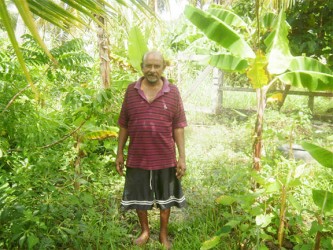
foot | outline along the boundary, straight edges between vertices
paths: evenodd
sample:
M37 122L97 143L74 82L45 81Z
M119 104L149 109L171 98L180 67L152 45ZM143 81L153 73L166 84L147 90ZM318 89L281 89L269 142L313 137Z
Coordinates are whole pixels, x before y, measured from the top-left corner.
M159 240L161 244L166 248L164 249L170 250L171 248L171 242L169 241L167 236L161 235L160 234Z
M149 239L149 232L142 232L138 238L133 241L134 245L141 246L145 245Z

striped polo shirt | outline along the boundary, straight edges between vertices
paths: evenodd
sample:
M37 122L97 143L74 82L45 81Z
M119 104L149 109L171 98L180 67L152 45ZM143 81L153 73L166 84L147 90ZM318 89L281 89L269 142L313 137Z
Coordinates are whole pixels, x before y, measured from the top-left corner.
M173 136L173 129L187 126L185 114L180 94L178 88L162 77L163 82L163 86L161 90L157 95L153 102L149 103L141 89L142 77L136 82L129 85L126 92L122 106L118 123L122 127L128 129L129 141L128 156L126 162L126 166L130 168L138 168L150 170L155 170L173 167L177 165L175 142Z

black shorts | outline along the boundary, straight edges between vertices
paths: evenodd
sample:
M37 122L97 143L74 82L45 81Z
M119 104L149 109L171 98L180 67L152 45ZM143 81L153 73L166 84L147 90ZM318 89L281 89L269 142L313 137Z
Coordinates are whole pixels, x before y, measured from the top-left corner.
M126 176L123 197L121 203L121 208L125 210L131 209L146 210L150 210L155 206L163 210L175 206L179 208L184 207L186 203L182 190L180 181L176 177L176 168L176 167L159 170L146 170L135 168L126 168Z

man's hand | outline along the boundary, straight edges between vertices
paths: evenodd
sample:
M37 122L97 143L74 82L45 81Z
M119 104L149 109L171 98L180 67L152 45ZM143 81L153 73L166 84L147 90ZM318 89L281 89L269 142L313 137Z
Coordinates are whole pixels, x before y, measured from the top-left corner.
M123 171L124 165L124 158L123 154L117 154L116 161L116 169L119 174L119 175L123 176L124 175Z
M123 174L124 162L124 157L123 150L125 146L126 142L128 138L128 132L127 128L120 127L118 138L118 146L116 160L116 169L118 173L122 176L125 174Z
M177 163L176 170L176 176L179 180L185 175L186 169L186 164L185 159L181 158L179 158Z

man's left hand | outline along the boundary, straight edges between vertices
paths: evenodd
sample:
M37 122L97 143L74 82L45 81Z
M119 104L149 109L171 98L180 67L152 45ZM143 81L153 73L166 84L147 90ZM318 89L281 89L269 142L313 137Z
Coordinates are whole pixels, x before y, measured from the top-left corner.
M179 159L177 163L176 172L176 176L179 180L185 175L186 169L186 164L184 159Z

